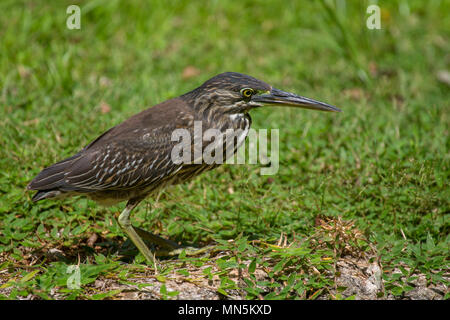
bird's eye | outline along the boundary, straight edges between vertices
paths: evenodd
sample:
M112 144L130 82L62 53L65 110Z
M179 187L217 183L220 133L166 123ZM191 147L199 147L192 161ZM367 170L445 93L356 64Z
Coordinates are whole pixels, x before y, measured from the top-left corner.
M245 98L249 98L254 94L254 90L250 88L245 88L240 91L242 96Z

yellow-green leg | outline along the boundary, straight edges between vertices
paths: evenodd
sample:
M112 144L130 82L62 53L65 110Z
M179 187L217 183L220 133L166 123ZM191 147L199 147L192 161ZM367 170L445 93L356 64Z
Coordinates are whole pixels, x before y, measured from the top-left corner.
M142 229L133 227L130 220L130 212L139 204L142 199L132 199L127 204L125 208L118 218L118 221L120 225L129 238L143 255L149 263L154 265L158 262L154 254L143 241L143 239L167 249L157 252L158 255L163 256L174 256L179 254L184 250L187 255L193 256L205 253L214 250L213 246L204 248L182 247L170 240L164 239L160 237Z
M130 218L130 214L133 209L140 203L141 199L137 200L131 199L127 204L125 208L119 216L118 221L121 227L138 249L143 255L149 263L156 266L157 260L153 253L147 246L141 238L134 229L131 223Z

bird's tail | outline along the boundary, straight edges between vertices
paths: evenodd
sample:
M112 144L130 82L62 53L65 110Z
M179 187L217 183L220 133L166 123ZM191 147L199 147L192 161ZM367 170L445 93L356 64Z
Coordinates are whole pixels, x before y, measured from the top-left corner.
M42 199L60 197L65 192L59 188L64 187L64 178L68 168L72 165L73 161L77 158L77 155L66 159L42 170L28 185L27 188L29 190L38 190L38 192L33 196L32 201L36 202Z
M49 198L54 198L59 197L64 193L58 190L40 190L32 197L32 201L34 202L38 202L37 201Z

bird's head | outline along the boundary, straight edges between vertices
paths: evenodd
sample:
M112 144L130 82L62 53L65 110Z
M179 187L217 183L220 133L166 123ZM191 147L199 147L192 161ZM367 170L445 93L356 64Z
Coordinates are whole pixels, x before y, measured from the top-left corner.
M224 113L232 114L235 113L245 113L254 108L270 105L275 106L286 106L333 112L340 112L341 110L331 105L277 89L262 81L247 75L233 72L227 72L218 75L208 80L198 88L191 92L185 95L192 99L197 108L203 109L203 111L211 111L219 109Z

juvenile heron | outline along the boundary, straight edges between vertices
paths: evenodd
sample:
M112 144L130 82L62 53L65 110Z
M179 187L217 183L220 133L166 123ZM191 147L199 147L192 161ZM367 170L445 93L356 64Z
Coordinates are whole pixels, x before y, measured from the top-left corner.
M184 129L191 133L190 148L195 151L195 141L194 123L199 120L204 131L211 128L218 130L224 134L229 128L238 131L233 148L232 155L244 140L248 133L251 123L249 110L268 105L297 107L325 111L341 111L328 104L277 89L264 82L240 73L226 72L213 77L192 91L154 106L135 115L105 132L73 156L45 168L30 183L26 188L39 191L33 196L33 201L79 195L85 195L98 202L106 204L128 201L118 220L121 227L147 260L152 263L156 261L154 255L140 237L146 237L166 247L177 248L176 244L131 226L130 213L143 199L166 186L184 182L219 165L215 163L181 162L173 160L172 151L177 142L173 140L172 133L177 129ZM223 139L224 148L228 142Z

